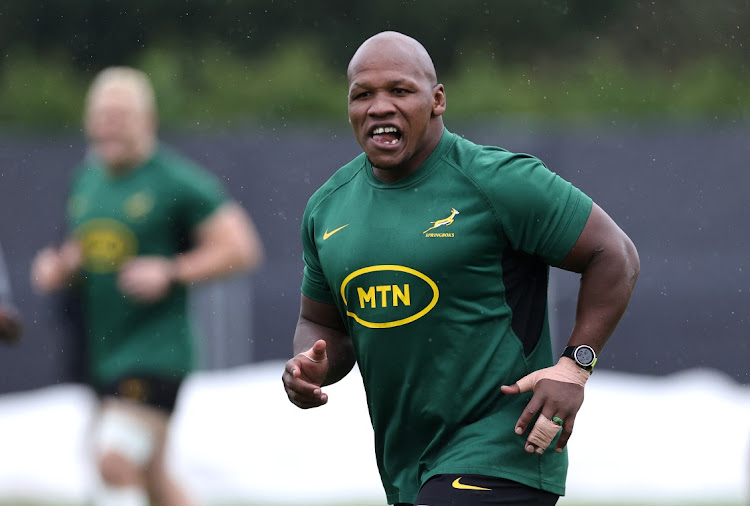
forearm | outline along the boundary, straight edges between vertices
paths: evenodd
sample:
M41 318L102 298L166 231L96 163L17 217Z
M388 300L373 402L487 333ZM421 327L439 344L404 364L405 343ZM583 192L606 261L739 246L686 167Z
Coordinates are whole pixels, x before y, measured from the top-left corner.
M238 274L248 270L250 265L246 257L234 247L204 245L174 257L173 262L173 277L175 282L188 285L233 274Z
M349 373L355 364L355 357L351 338L345 332L315 323L300 315L295 332L293 343L293 350L295 355L308 351L318 340L322 339L326 341L326 352L329 365L328 373L324 381L323 386L337 382Z
M613 247L611 246L595 253L590 262L582 274L577 302L576 321L568 343L570 345L587 344L593 347L597 353L601 351L619 323L629 303L640 269L639 259L634 246L624 235L622 240Z

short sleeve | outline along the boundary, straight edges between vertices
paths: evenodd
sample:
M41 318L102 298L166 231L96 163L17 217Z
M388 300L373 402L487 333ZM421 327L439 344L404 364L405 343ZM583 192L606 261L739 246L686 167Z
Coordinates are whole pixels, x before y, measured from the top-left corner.
M335 300L329 286L322 269L316 245L314 231L315 233L314 221L312 217L312 205L309 201L303 216L301 231L303 250L303 255L304 267L301 291L305 296L322 303L334 304Z
M539 257L550 265L559 265L572 248L580 235L588 219L593 203L591 199L572 184L551 171L537 158L527 155L514 155L498 167L500 173L496 184L490 186L489 194L493 204L497 211L502 231L513 248Z
M176 193L179 204L181 221L188 230L196 227L228 200L227 196L221 183L216 176L205 170L186 162L182 171L178 172L178 187Z

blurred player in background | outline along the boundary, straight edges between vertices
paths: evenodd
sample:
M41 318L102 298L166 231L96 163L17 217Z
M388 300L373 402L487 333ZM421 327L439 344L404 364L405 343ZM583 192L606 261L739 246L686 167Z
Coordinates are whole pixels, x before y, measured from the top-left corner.
M9 276L6 265L4 260L2 248L0 246L0 342L11 343L16 341L20 338L22 331L22 326L20 318L16 309L12 302L12 296Z
M262 246L253 222L240 205L226 197L219 180L158 142L156 102L150 81L144 73L127 67L113 67L103 70L93 82L87 96L84 123L91 150L74 177L67 205L71 236L59 247L47 247L38 253L32 264L31 280L38 291L48 292L69 287L80 291L86 332L90 380L102 400L95 438L96 455L102 483L94 502L98 505L144 506L152 502L161 506L184 506L192 504L189 494L168 472L165 455L168 424L181 383L194 367L193 335L187 311L187 288L194 283L254 269L262 262Z
M596 358L626 310L640 268L636 249L626 234L588 196L547 169L538 159L489 146L479 146L446 130L442 118L447 99L426 49L412 37L386 31L363 42L348 65L349 121L364 152L337 172L309 200L301 225L305 266L300 311L293 344L295 356L286 363L283 379L289 400L301 408L319 407L329 399L320 387L340 380L358 363L363 378L375 439L377 462L390 505L553 505L564 492L567 467L566 445ZM554 364L547 313L548 270L551 265L582 274L575 325L563 356Z

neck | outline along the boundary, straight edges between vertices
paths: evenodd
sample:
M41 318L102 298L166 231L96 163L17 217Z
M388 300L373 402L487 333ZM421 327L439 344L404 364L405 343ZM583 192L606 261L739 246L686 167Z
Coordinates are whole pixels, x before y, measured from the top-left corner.
M442 137L444 128L441 120L432 130L428 136L424 146L401 165L393 168L385 169L380 168L373 165L372 170L375 177L385 183L390 184L395 183L404 178L417 171L421 166L430 156L438 146Z
M131 157L115 165L107 164L107 171L114 175L120 175L125 174L139 167L148 161L153 155L156 149L156 144L155 139L149 139L135 149Z

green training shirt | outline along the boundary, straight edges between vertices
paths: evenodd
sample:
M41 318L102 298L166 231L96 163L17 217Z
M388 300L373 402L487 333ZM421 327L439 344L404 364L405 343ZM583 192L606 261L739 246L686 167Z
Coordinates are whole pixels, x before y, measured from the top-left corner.
M91 379L95 385L104 385L131 374L152 374L183 378L193 367L193 338L187 313L187 292L185 287L173 285L165 298L153 304L136 302L125 295L116 286L118 270L129 258L144 255L174 256L189 246L191 231L226 200L218 179L161 146L152 158L143 165L122 175L111 175L92 158L85 161L73 183L68 205L68 216L75 235L81 242L84 256L81 284Z
M494 147L480 146L446 131L436 149L417 171L394 184L385 184L375 177L364 153L336 172L309 200L301 225L305 265L302 291L308 298L337 305L349 330L364 383L375 439L377 462L389 503L414 502L421 485L433 475L448 473L497 476L563 495L568 454L549 451L541 456L524 452L526 435L514 434L515 423L532 394L505 397L499 389L531 372L553 364L547 312L548 265L559 265L578 238L592 209L592 199L548 169L536 158Z

